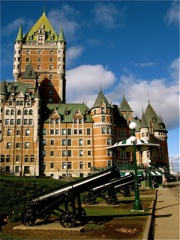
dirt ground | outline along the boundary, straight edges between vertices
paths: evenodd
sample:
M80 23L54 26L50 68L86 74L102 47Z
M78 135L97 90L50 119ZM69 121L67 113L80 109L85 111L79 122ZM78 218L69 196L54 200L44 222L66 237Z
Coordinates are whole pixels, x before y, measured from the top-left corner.
M13 227L21 224L20 222L14 223L9 223L5 225L0 233L0 240L25 240L29 239L40 240L55 240L62 239L60 240L67 239L71 240L74 239L137 239L142 239L143 229L146 222L146 218L139 218L133 221L133 218L115 218L111 219L103 218L98 220L98 227L89 228L85 226L81 231L74 231L73 229L65 230L26 230L14 230Z

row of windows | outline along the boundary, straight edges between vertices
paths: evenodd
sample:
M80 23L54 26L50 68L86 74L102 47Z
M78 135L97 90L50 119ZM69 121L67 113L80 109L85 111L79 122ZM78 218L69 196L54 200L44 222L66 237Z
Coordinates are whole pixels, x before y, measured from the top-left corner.
M15 68L20 69L20 65L18 63L17 68L15 64L14 66L14 69L17 69ZM53 65L49 65L49 68L50 70L54 69L54 66ZM41 69L41 65L37 65L37 69ZM62 68L61 67L60 63L58 66L58 69ZM63 65L63 69L65 70L65 65ZM26 69L28 66L29 65L26 65ZM55 68L55 69L56 69L57 68Z
M72 169L72 162L62 162L61 167L61 169ZM79 163L79 169L84 169L84 163L85 162L81 161ZM55 168L55 166L54 162L51 162L49 166L51 168ZM91 168L91 162L88 162L88 168ZM47 167L45 162L45 164L45 170Z
M56 154L58 154L58 157L72 157L72 150L62 150L61 155L59 155L59 153L56 152ZM78 156L81 157L85 156L84 155L84 151L83 150L79 150L78 152ZM42 156L44 157L48 157L47 156L46 150L43 150L42 152ZM54 157L55 155L55 151L50 151L50 152L49 156ZM87 156L92 156L92 153L89 149L87 152Z
M33 119L25 119L22 121L21 119L17 119L16 124L17 125L23 125L21 124L26 125L33 125ZM15 120L13 119L5 119L5 125L15 125ZM38 118L38 123L39 125L40 121Z
M13 143L11 142L7 142L6 147L6 149L12 149ZM24 149L30 149L30 143L28 142L24 142ZM16 148L20 148L20 143L16 143ZM22 147L21 148L22 150Z
M49 53L51 55L55 54L54 53L54 50L50 50ZM37 52L38 54L42 54L42 50L38 50ZM30 54L31 52L32 51L28 50L27 49L26 54ZM58 54L62 53L61 52L61 50L58 50ZM19 50L18 52L20 55L21 51L21 50ZM63 49L63 54L65 54L65 52ZM16 55L16 50L15 53ZM56 51L55 50L55 52L56 52Z
M14 102L13 100L9 100L8 104L9 102L9 106L16 106L14 105L19 106L29 106L27 107L32 106L32 102L30 100L26 101L16 101ZM40 105L40 102L39 103Z
M30 110L24 109L24 111L20 110L19 108L17 111L17 115L21 115L23 111L24 114L25 115L33 115L33 111L31 108ZM15 110L13 109L11 110L7 109L6 111L6 115L14 115L15 114Z
M37 60L38 62L42 62L42 58L40 57L38 57ZM50 57L49 60L49 62L54 62L54 58ZM28 56L25 60L26 62L30 62L30 58ZM58 61L61 61L61 57L58 57ZM18 61L20 61L20 57L18 57ZM63 58L63 61L65 61L65 58ZM17 58L14 58L14 62L16 59Z
M7 129L7 136L11 136L12 134L12 129ZM30 129L25 129L25 136L29 136L30 134ZM16 132L16 135L20 135L20 131L19 128Z
M22 174L22 170L21 172L22 167L18 166L15 166L14 170L16 174L20 173L21 176ZM23 169L23 174L29 174L30 172L30 167L28 166L24 166ZM6 172L10 172L10 166L6 166L5 170Z
M11 158L12 159L14 160L12 155L1 155L0 158L0 162L11 162ZM32 162L30 163L34 162L35 156L33 155L25 155L23 159L24 162ZM16 163L20 162L20 158L21 159L19 155L16 155L15 158Z
M70 139L62 139L62 146L72 146L72 140ZM79 139L78 142L79 142L79 146L83 146L83 142L84 140L83 139ZM53 139L50 140L50 145L55 145L55 140ZM43 139L42 144L44 146L46 146L46 139ZM87 145L91 145L91 140L87 140ZM108 142L110 142L109 140ZM108 145L110 145L109 143Z
M70 135L72 135L72 132L74 135L79 134L83 134L83 130L81 129L73 129L75 130L69 129L67 129L63 128L65 129L61 129L61 135L67 135L65 134ZM54 135L59 135L60 132L59 129L50 129L50 134L52 135L56 134ZM88 128L84 130L86 130L86 134L88 135L91 135L91 130L92 129ZM44 134L42 135L47 135L47 129L43 129L42 133Z

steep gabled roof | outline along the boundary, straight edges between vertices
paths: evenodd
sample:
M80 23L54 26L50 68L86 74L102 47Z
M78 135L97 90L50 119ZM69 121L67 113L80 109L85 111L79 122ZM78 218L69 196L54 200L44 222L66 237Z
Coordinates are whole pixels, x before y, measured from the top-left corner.
M32 63L31 61L30 63L26 69L23 75L22 74L22 79L34 79L32 80L36 79L36 75L33 68Z
M144 112L142 115L140 126L140 128L149 128L146 118Z
M119 106L119 110L122 112L133 112L130 106L124 96L123 97L120 107Z
M111 107L111 106L105 96L101 89L100 89L99 93L94 104L92 108L96 108L101 107L102 103L104 102L105 103L107 107Z
M56 33L47 17L45 11L44 11L42 15L34 25L31 29L26 35L24 39L26 41L37 41L37 36L36 34L38 30L41 26L44 26L46 35L46 41L52 41L52 38L50 37L53 37L53 41L57 42L58 41L58 37L57 33ZM30 36L32 40L29 39Z

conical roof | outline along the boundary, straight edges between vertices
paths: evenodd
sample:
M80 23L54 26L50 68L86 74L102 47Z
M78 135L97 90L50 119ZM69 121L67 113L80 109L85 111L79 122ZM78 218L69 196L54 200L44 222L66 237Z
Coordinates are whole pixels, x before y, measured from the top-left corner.
M133 112L130 106L124 96L123 97L120 107L119 106L119 110L122 112Z
M104 102L108 107L112 107L111 106L105 96L101 89L100 89L99 93L94 104L92 108L102 107L101 106L102 102Z
M20 27L16 38L16 42L19 41L23 41L23 35L22 28L22 24Z
M144 113L142 115L140 126L140 128L148 128L149 127Z
M62 42L65 42L65 38L64 33L62 26L61 26L59 35L58 40Z

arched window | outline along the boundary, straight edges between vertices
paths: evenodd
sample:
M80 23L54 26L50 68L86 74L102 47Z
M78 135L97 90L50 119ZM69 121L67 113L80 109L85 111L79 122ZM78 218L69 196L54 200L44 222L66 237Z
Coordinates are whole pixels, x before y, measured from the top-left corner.
M21 115L21 110L19 109L17 113L17 115Z
M10 110L8 108L6 111L6 115L9 115L10 114Z
M14 115L14 109L11 110L11 115Z
M28 115L28 110L26 108L24 111L24 115Z
M29 111L29 115L33 115L33 110L31 108Z

